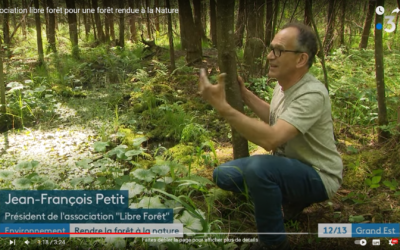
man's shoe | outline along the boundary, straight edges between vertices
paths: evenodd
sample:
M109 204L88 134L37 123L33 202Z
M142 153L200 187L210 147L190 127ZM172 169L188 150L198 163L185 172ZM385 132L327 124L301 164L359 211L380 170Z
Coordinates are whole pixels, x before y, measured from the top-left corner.
M286 238L286 240L281 242L277 244L271 245L266 245L265 243L261 242L256 243L251 246L250 250L291 250L291 248L288 240Z
M290 204L284 204L286 205L282 205L282 211L284 219L284 222L289 222L287 221L294 220L292 221L298 220L299 215L300 215L305 208L309 206L309 205Z

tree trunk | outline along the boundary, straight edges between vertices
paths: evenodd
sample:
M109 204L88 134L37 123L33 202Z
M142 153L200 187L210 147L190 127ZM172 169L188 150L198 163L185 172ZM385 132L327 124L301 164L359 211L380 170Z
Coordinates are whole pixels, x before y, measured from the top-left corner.
M217 46L217 32L216 15L216 5L215 0L210 0L210 34L212 42L214 46Z
M204 36L207 37L207 8L208 10L207 5L207 1L203 0L202 1L202 22L203 26L202 28L204 32Z
M305 0L305 5L304 20L304 24L305 24L311 27L312 24L311 23L312 4L312 0Z
M124 25L125 19L125 13L120 13L119 18L119 46L124 47L124 37L125 23ZM120 10L125 8L124 3L125 2L121 0L119 1L118 1Z
M47 39L48 41L49 33L49 20L48 15L49 13L47 11L44 11L45 23L45 30ZM42 5L43 5L43 9L46 10L47 6L47 1L41 1ZM13 0L10 0L10 4L12 1ZM13 15L14 17L16 16L14 15ZM11 7L12 9L12 6Z
M149 14L146 10L146 21L147 27L148 39L151 40L152 40L152 29L150 19L150 12ZM146 7L149 8L150 8L150 5L149 0L146 0Z
M271 38L273 38L275 36L275 32L277 28L277 18L279 11L279 0L274 0L274 14L273 25Z
M50 49L54 52L57 52L56 46L56 42L55 35L56 34L55 27L55 22L56 16L55 18L55 13L48 13L48 40ZM47 6L51 9L55 9L53 0L47 0Z
M245 0L240 0L239 3L238 18L237 16L235 35L235 43L237 47L241 48L243 45L243 40L245 28L246 27L245 23L246 18L245 5Z
M176 68L175 63L174 46L173 39L172 20L172 14L170 13L168 13L168 31L169 43L170 61L171 65L170 68L170 72L173 72L175 69ZM166 8L170 9L170 0L166 0Z
M26 28L26 22L27 16L25 15L23 15L23 17L21 21L21 25L22 25L21 29L22 31L23 37L25 40L27 35ZM27 0L23 0L22 3L23 8L28 9L28 7L26 1Z
M42 39L41 28L40 17L40 13L36 13L34 14L35 18L35 21L37 37L37 44L38 50L39 62L41 65L44 61L44 55ZM38 0L34 0L34 7L37 9L39 9L39 2Z
M320 49L317 55L320 58L322 67L323 68L324 78L324 84L328 92L329 92L329 88L327 70L325 64L325 60L323 51L321 50ZM322 43L318 33L318 30L312 14L312 9L310 9L310 20L314 29L318 43L319 47L322 48Z
M86 40L88 40L90 31L90 24L89 19L90 21L90 16L87 15L89 14L83 14L84 24L85 32L85 36ZM83 0L82 3L82 5L86 10L87 6L86 8L86 4Z
M130 21L130 40L133 42L137 42L137 38L136 23L136 15L131 15L130 18L129 23ZM130 8L135 9L135 2L133 1L128 1Z
M261 76L263 63L262 62L261 57L265 47L263 42L264 36L264 23L263 0L247 0L246 13L250 13L246 15L247 19L247 35L245 48L244 53L244 58L245 66L250 76Z
M6 105L5 88L4 80L3 63L3 59L4 55L2 50L0 50L0 88L0 113L6 116ZM1 42L0 44L0 48L2 46ZM7 122L3 120L2 120L2 122Z
M375 13L375 7L376 1L374 0L369 0L367 16L366 15L363 31L361 41L359 45L359 48L362 49L366 49L368 45L368 40L371 27L371 25L374 13Z
M188 45L187 36L185 33L184 24L182 23L184 23L183 19L183 15L179 10L179 20L180 34L181 46L182 50L186 50Z
M203 29L203 27L201 19L202 15L201 16L203 9L202 11L201 0L192 0L193 4L194 12L194 20L195 28L197 31L201 36L201 38L207 40L207 38Z
M116 37L115 36L114 21L114 16L112 13L109 17L109 25L110 35L112 40L115 41ZM110 1L110 7L113 8L113 5L114 3Z
M234 108L243 113L244 109L241 94L237 80L236 48L234 41L234 12L235 0L225 0L223 1L217 1L217 26L218 48L218 62L221 72L227 74L225 80L225 86L227 102ZM233 154L235 159L241 158L249 156L248 147L248 141L239 134L236 130L232 128L232 134Z
M95 41L98 41L97 36L97 32L95 18L94 19L95 14L94 13L90 14L91 22L91 23L93 26L93 33ZM93 0L92 0L90 1L89 2L89 6L94 9Z
M110 13L105 13L104 24L105 37L104 35L105 42L110 42L110 22L111 16L114 14ZM103 5L104 9L107 9L107 7L110 7L110 0L103 0Z
M341 5L340 22L340 29L339 33L340 33L339 39L340 37L339 42L340 46L346 45L345 44L345 40L344 36L345 30L345 22L346 4L346 0L341 0Z
M333 45L334 30L335 22L335 8L334 10L335 4L335 0L329 0L328 10L327 21L327 28L325 37L324 42L324 51L325 55L328 55L330 52Z
M100 15L98 11L97 12L98 4L98 0L92 0L93 9L95 9L95 13L94 14L95 20L97 31L97 36L100 42L104 42L105 38L105 37L102 26L101 21Z
M77 14L75 13L69 13L67 14L69 29L70 37L72 49L72 56L77 59L79 58L78 36L77 21ZM75 0L66 0L66 7L70 9L76 9L75 2Z
M4 13L3 16L3 36L4 44L7 46L11 45L10 44L10 36L9 19L9 13ZM8 0L3 0L3 9L5 9L9 8L9 4Z
M185 38L187 42L186 55L186 62L190 65L199 62L201 62L202 58L202 53L201 34L195 29L192 28L195 27L190 2L186 0L178 0L179 8L179 13L184 21L181 26L184 30Z
M383 126L388 124L387 111L385 97L385 92L384 71L383 50L382 33L382 29L375 29L375 56L376 78L377 90L378 112L378 125ZM390 133L378 127L378 142L381 143L386 141L390 137ZM379 15L375 14L375 23L383 23L383 15ZM384 0L377 0L377 6L384 6Z
M157 32L160 32L160 24L159 15L161 15L157 13L153 14L155 15L155 28ZM155 7L160 7L159 4L159 0L155 0Z
M9 120L8 122L9 116L7 114L5 92L4 78L3 67L3 59L4 55L2 50L0 50L0 101L0 113L4 115L1 116L3 117L0 124L0 132L1 134L4 130L4 145L3 152L0 152L0 155L5 152L8 148L9 147L8 132L7 133L8 129ZM0 43L0 49L2 46L1 41Z
M273 35L272 25L274 13L273 8L273 0L267 0L266 5L266 15L265 34L265 38L264 42L266 46L269 46L272 40L272 33Z

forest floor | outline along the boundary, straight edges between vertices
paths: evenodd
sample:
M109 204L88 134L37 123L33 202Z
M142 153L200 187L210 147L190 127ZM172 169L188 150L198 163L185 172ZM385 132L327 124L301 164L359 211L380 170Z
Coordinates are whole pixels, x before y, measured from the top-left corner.
M197 94L197 68L182 67L175 76L166 76L159 66L148 60L146 64L147 78L138 73L123 83L107 83L82 90L83 95L79 97L57 97L52 118L43 121L39 119L36 125L13 130L8 133L9 147L0 157L1 170L14 171L19 162L39 161L35 171L39 176L45 176L54 183L53 187L61 189L95 189L100 187L91 183L97 174L77 163L85 159L97 159L104 155L93 147L94 142L108 141L115 146L121 144L127 136L120 134L123 129L130 129L137 135L145 135L150 139L142 144L148 155L140 161L154 162L160 148L165 148L168 156L186 166L193 173L211 180L213 170L217 163L222 163L233 159L232 146L229 141L229 127L206 105L202 102ZM345 167L343 185L332 200L313 205L305 209L297 221L292 221L284 224L288 233L305 233L287 235L294 249L349 249L355 247L354 239L331 239L317 238L318 223L396 223L400 222L399 185L397 181L400 177L400 148L398 140L393 139L384 145L377 145L373 129L347 125L335 120L335 130L338 142L338 148L343 158ZM231 232L230 238L236 238L235 232L255 232L256 228L252 212L252 204L243 197L224 192L224 199L214 201L209 212L212 221L222 221L222 231ZM147 112L149 107L144 106L147 90L154 92L154 102L161 100L156 106L173 109L172 113L162 113L168 115L190 113L191 117L183 117L184 122L178 126L188 126L193 119L207 130L207 136L212 142L214 146L204 148L201 143L183 142L177 138L164 119L159 114ZM211 72L216 69L216 55L215 51L207 53L208 61L204 62ZM21 189L18 184L0 176L3 189ZM192 201L200 208L207 209L204 205L204 195L195 194ZM248 244L241 243L225 245L224 249L247 249ZM250 143L251 155L268 153L260 147ZM27 171L14 172L14 178L26 176ZM381 249L388 247L388 239L381 239ZM177 108L172 102L181 102L184 109ZM3 135L0 139L0 147L4 147L5 140ZM203 249L200 245L190 244L190 248ZM200 129L198 134L187 136L200 136L204 131ZM122 169L130 164L119 163ZM146 84L144 78L151 82L151 86ZM30 183L30 188L36 189L35 184ZM161 92L154 88L160 85ZM138 246L136 241L129 246ZM192 161L188 163L188 153ZM84 179L91 174L92 179ZM215 80L215 73L210 79ZM160 249L165 249L159 244Z

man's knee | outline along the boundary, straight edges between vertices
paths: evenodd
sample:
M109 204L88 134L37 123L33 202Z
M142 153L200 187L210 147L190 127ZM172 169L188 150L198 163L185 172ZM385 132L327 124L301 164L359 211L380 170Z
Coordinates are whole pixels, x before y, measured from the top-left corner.
M253 156L251 160L247 166L244 172L244 177L248 186L257 186L261 182L268 181L269 173L270 161L269 157L265 157L265 155L263 156Z
M216 168L215 168L213 172L213 180L219 188L223 189L227 189L229 188L228 183L226 179L227 179L227 174L220 166Z

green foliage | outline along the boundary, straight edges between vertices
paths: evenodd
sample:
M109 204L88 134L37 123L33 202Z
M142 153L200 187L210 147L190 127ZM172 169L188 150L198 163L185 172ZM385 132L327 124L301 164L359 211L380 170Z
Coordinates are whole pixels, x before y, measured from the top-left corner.
M270 103L275 85L275 83L272 84L267 82L267 77L262 77L260 78L256 78L250 79L250 82L253 84L248 85L250 84L245 83L246 86L258 96L262 99Z
M394 179L391 180L393 181L386 181L388 180L383 181L383 183L386 187L390 188L390 190L394 191L399 187L399 183Z
M16 124L20 123L22 126L26 125L30 125L34 122L44 119L48 119L55 116L55 106L56 100L52 90L48 88L45 84L36 82L31 80L25 80L23 84L19 82L11 82L6 85L9 89L6 94L7 104L7 114L11 116L19 122L12 122Z
M182 131L181 139L180 141L184 143L192 142L198 144L207 141L209 136L209 132L201 125L196 123L188 123L190 124L186 125Z
M369 173L370 178L366 178L365 181L365 185L367 185L371 189L380 187L380 184L379 184L381 180L383 171L382 169L375 169L377 170L373 170L373 171L370 175Z
M350 200L355 204L363 204L369 200L366 194L365 194L358 192L350 192L348 195L342 198L342 201Z

